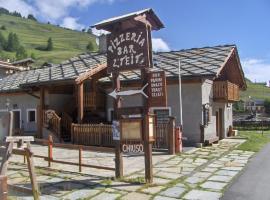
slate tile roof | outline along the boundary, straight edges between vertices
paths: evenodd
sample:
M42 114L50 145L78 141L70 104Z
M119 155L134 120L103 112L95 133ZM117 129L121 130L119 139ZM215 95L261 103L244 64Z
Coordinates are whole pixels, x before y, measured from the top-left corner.
M187 77L202 76L215 76L230 54L233 49L237 47L233 45L222 45L224 46L219 46L198 48L167 52L161 52L153 54L154 67L153 70L164 70L167 77L178 77L178 60L181 59L181 74L183 78ZM12 92L21 90L21 86L36 85L61 81L74 81L79 75L96 66L96 65L106 63L106 54L94 53L87 53L72 58L61 63L61 64L49 67L20 72L14 74L6 77L0 80L0 92ZM124 72L120 75L122 80L135 80L140 78L140 72L135 70L134 71ZM103 81L110 79L104 77Z

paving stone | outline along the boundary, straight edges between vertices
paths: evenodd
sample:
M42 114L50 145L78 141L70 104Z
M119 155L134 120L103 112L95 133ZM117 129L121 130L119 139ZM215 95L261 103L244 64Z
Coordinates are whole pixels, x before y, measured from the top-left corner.
M143 186L143 185L138 184L134 184L123 182L114 182L111 184L111 188L118 190L122 190L126 191L133 192L137 190Z
M220 198L222 195L222 193L214 192L199 190L192 190L186 194L183 198L189 200L216 200L220 199Z
M186 189L182 187L179 187L175 186L170 188L169 188L166 190L160 193L160 195L171 197L176 198L180 197L181 194L185 192Z
M133 193L129 193L125 196L120 199L124 200L147 200L151 199L151 195L144 194L135 192L131 192Z
M153 178L153 183L157 185L165 185L167 184L172 180L168 179L167 179L156 177Z
M208 165L208 167L218 168L222 167L222 164L217 164L211 163L213 164Z
M45 180L45 182L50 183L56 183L60 182L65 181L64 179L56 177L55 177Z
M207 178L212 175L212 173L206 172L198 172L193 175L195 177Z
M156 186L152 187L149 187L145 189L141 190L141 191L145 193L154 194L159 192L165 187L161 186Z
M154 200L175 200L179 198L175 198L160 196L155 196Z
M93 200L114 200L120 197L122 195L118 194L112 193L102 192L104 193L99 194L96 196L91 199Z
M236 171L222 170L218 170L220 171L215 172L215 174L220 175L229 176L233 177L234 176L239 172Z
M184 176L179 173L170 173L162 171L156 174L156 176L158 176L162 178L171 179L176 179L181 177Z
M244 168L242 167L224 167L220 169L225 170L236 171L240 171Z
M200 171L207 172L215 172L218 168L207 167L203 169Z
M91 189L81 189L83 190L78 190L68 194L69 195L66 195L62 198L65 200L71 200L82 199L90 197L95 195L99 193L100 192L99 190Z
M187 178L185 181L185 182L193 184L196 184L203 181L204 179L205 181L205 178L197 177L192 176L192 177Z
M200 185L202 188L209 189L218 190L222 190L226 185L226 183L216 182L210 181L208 181Z
M233 179L232 178L231 176L221 176L215 175L211 177L207 180L213 181L228 182L229 182Z

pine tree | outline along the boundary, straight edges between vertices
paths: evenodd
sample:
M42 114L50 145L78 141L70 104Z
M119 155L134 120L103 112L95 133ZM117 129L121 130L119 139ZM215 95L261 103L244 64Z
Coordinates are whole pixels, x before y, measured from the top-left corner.
M23 59L28 57L26 56L28 56L26 51L24 47L22 46L21 46L17 49L16 54L16 59L18 60Z
M6 48L7 42L5 38L1 32L0 33L0 50L4 50Z
M11 33L13 32L9 33L8 38L7 44L5 50L8 51L13 52L18 50L20 46L20 43L16 33Z
M6 49L4 50L9 51L14 51L14 38L13 33L9 33L7 42Z
M29 14L27 18L31 20L37 21L37 19L33 16L35 15Z
M53 49L53 42L51 37L50 37L47 42L47 46L46 50L48 51L52 51Z
M87 50L89 51L93 51L94 50L94 46L92 42L90 40L86 47Z

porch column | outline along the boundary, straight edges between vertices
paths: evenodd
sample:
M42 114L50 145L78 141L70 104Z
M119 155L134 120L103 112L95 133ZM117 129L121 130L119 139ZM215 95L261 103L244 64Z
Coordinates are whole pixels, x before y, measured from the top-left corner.
M38 111L38 135L37 133L38 138L42 138L43 136L42 130L43 128L44 117L45 101L45 91L44 87L41 87L40 90L39 108Z
M83 102L84 98L83 98L84 96L83 83L81 83L77 85L77 99L78 115L78 123L82 123L82 122L84 115L84 106Z

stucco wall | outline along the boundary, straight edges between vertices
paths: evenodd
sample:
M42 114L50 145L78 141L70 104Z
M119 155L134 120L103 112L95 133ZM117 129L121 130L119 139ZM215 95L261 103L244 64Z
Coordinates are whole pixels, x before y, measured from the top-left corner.
M201 106L202 98L201 83L192 83L187 84L182 84L182 93L183 125L183 136L188 138L188 142L192 143L199 142L200 138L200 125L202 122L202 108ZM176 117L176 124L180 126L180 116L179 85L169 85L168 88L168 106L171 107L172 115L172 116Z
M6 103L7 97L10 101L10 105L9 109L12 110L21 111L21 128L25 130L27 132L33 132L37 130L37 126L36 122L28 122L27 117L27 110L30 109L36 110L39 100L36 98L26 94L22 94L24 95L16 95L0 96L0 110L6 110Z

